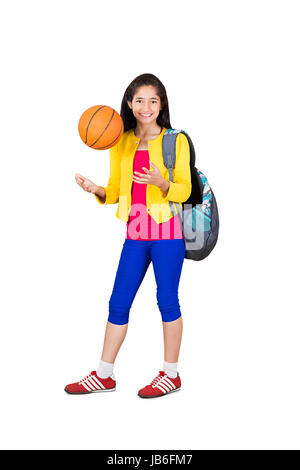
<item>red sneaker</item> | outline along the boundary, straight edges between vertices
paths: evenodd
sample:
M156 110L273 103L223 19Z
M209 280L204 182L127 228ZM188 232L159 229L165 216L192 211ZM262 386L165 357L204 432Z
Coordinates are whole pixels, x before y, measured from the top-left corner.
M164 371L160 371L158 375L154 378L150 384L138 391L138 396L144 398L152 398L161 396L180 390L181 386L181 380L178 373L176 378L172 378L167 375Z
M71 384L67 385L64 390L70 394L86 394L96 392L103 392L112 391L116 390L116 381L113 373L112 376L104 379L97 376L96 371L92 371L88 376L78 382Z

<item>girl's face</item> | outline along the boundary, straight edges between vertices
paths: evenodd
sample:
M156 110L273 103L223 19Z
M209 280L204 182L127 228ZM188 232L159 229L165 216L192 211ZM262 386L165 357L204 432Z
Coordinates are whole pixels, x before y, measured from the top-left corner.
M155 123L161 109L162 109L160 97L157 94L156 88L152 86L148 85L147 86L143 86L138 89L133 97L132 103L128 101L128 106L132 109L134 116L141 125Z

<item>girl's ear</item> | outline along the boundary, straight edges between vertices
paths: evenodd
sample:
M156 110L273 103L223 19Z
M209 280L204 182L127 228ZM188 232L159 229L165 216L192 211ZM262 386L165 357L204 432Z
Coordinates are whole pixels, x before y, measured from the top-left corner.
M128 100L127 103L130 109L132 109L131 104Z

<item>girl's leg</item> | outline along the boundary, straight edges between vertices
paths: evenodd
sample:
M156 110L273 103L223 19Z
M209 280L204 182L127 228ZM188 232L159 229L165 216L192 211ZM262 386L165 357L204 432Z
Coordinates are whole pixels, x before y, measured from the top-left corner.
M126 239L123 246L112 292L109 303L109 315L105 335L101 359L106 362L113 363L125 338L128 326L129 312L138 289L145 275L151 261L150 252L150 246L147 241L133 240Z
M164 344L164 357L165 361L173 363L178 362L178 358L180 349L182 334L182 320L178 296L178 290L185 252L185 243L183 239L159 240L152 243L151 250L151 254L153 266L157 287L157 303L161 313L163 322Z
M119 350L125 338L127 331L128 327L128 323L124 325L117 325L110 323L108 320L107 322L101 359L101 360L110 363L114 363Z
M181 315L177 320L170 322L163 322L164 347L164 361L171 363L177 363L179 355L181 343L183 326L182 319Z

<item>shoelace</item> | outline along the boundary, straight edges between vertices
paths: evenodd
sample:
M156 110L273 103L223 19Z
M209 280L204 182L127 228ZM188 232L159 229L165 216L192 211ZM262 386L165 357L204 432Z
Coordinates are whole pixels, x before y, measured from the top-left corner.
M79 382L80 385L88 379L92 377L92 374L90 374L81 380Z
M160 372L152 381L150 384L151 386L155 386L156 385L163 379L165 374L163 374Z

